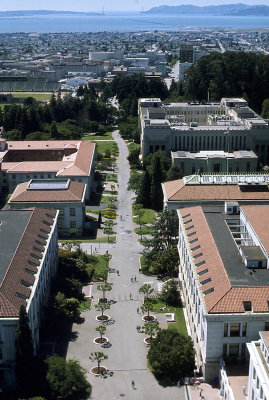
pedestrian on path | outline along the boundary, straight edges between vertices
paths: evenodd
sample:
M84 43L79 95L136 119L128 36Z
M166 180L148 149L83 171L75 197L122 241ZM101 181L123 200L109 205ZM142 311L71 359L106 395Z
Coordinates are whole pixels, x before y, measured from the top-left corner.
M137 309L137 313L139 314L139 306Z
M120 276L120 273L118 269L117 271L117 275Z
M132 300L132 294L131 293L129 294L130 300Z
M133 282L133 277L131 277L131 282Z
M132 381L132 386L134 390L135 388L135 383L133 379Z
M137 281L137 279L135 275L134 280L136 283Z

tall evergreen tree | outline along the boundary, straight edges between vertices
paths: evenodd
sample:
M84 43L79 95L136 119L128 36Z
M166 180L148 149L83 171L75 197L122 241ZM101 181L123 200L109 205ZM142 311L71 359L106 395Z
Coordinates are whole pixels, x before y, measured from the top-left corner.
M152 168L151 184L150 193L151 202L152 208L156 210L160 210L162 209L163 201L163 195L161 186L162 180L163 182L162 176L162 172L160 157L154 155L153 159Z
M59 135L58 132L57 126L55 121L52 121L50 128L50 135L52 139L57 139Z
M19 314L19 318L16 333L16 339L15 343L16 349L16 365L15 370L17 382L22 392L26 394L30 392L33 378L33 370L35 362L34 354L34 350L32 342L32 335L30 330L28 317L25 306L21 305Z
M144 208L150 208L151 206L151 194L149 189L151 185L151 178L149 173L147 169L146 169L142 176L139 187L137 198L136 202L139 204L142 204Z

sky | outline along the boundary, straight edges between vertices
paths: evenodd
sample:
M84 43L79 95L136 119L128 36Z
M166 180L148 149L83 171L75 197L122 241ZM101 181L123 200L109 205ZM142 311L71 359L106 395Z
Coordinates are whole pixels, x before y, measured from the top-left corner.
M87 12L96 11L100 12L104 6L104 11L141 11L142 9L145 11L155 6L166 5L174 6L184 4L191 4L199 6L235 3L242 3L250 5L264 4L269 6L269 0L96 0L55 0L12 0L8 1L0 0L0 11L27 10L34 10L38 9L53 10L83 11Z

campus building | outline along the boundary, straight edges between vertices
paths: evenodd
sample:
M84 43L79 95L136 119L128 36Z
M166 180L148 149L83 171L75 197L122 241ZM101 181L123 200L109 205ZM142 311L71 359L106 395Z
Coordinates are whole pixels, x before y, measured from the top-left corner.
M164 200L164 208L171 210L176 210L180 208L202 205L225 205L225 203L235 203L240 205L255 204L269 204L269 174L205 174L203 175L191 175L177 180L169 181L162 183L162 187Z
M64 236L70 236L70 229L76 229L76 235L81 236L84 230L85 212L85 201L86 185L81 182L76 182L69 179L45 180L33 180L19 184L8 201L8 207L12 210L24 209L36 207L46 208L55 210L59 210L58 227L58 234Z
M235 361L244 363L248 355L245 344L258 339L259 331L269 330L269 252L268 229L269 205L250 205L238 207L208 206L197 206L178 210L179 224L179 236L178 247L180 263L179 268L179 277L182 288L181 292L185 306L185 313L196 352L196 365L207 381L218 377L221 359L231 364Z
M141 135L142 160L148 154L161 150L165 150L169 155L171 151L197 152L202 151L224 151L229 153L240 150L253 150L257 155L261 163L268 164L269 160L269 128L268 123L252 110L248 106L247 102L244 99L224 98L218 103L163 103L159 98L154 99L140 99L138 107L139 119L139 127Z
M250 358L249 369L248 392L248 398L252 400L269 400L269 334L269 331L259 332L260 339L247 344L248 349Z
M226 152L219 150L209 151L189 152L181 151L171 152L172 164L173 166L177 166L181 171L183 175L189 175L197 173L218 173L223 172L229 173L236 172L253 172L257 171L258 161L256 154L252 151L247 151L243 150L231 152Z
M11 383L14 377L13 372L15 364L15 345L16 329L21 305L25 305L28 315L30 328L32 333L34 351L37 352L39 344L39 330L43 314L43 308L49 298L51 282L56 273L58 264L58 240L57 225L58 211L38 208L16 211L0 211L0 251L1 257L0 280L0 367L2 377L6 384Z
M49 141L7 141L4 139L0 139L0 190L7 190L11 194L18 184L24 182L28 182L32 179L69 179L73 181L81 182L86 185L85 199L89 200L93 186L95 167L95 143L86 141L73 140Z

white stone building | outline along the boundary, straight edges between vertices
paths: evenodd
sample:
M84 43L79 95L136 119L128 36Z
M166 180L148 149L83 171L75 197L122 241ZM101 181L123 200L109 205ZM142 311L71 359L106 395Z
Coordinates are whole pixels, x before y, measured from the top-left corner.
M248 349L250 358L249 370L248 391L248 400L269 400L269 332L264 332L260 332L260 339L247 344Z
M179 239L178 246L180 262L179 271L179 277L182 287L182 294L187 319L196 352L196 359L197 365L207 381L219 376L220 361L223 359L232 364L234 360L244 362L248 355L246 349L246 343L258 339L258 331L269 329L269 288L268 253L269 248L268 229L269 205L252 205L241 207L238 215L239 208L233 209L226 208L226 214L223 207L192 207L178 210L179 224Z
M184 151L197 152L203 150L220 150L230 152L237 150L253 150L263 164L269 163L269 128L268 123L248 107L247 101L240 99L232 99L224 98L218 103L162 103L160 99L140 99L138 108L139 118L139 127L141 135L142 160L148 154L159 150L165 150L169 155L171 151Z
M51 282L56 273L58 265L58 244L57 221L59 212L55 210L36 208L27 210L13 211L0 211L0 249L1 257L0 280L0 351L0 369L2 373L2 377L6 384L12 383L14 378L13 371L15 364L15 345L16 329L21 305L26 305L35 353L38 349L39 343L39 330L43 313L43 308L49 298Z

